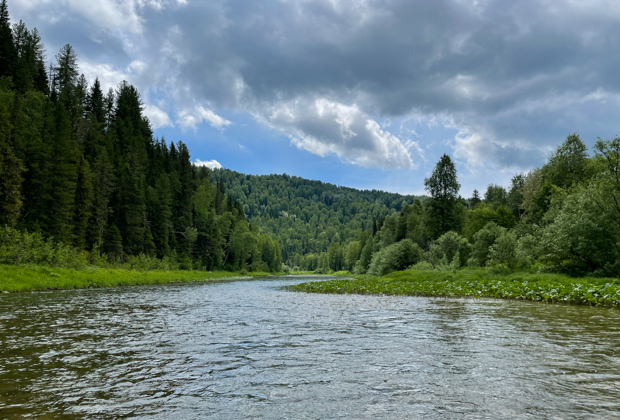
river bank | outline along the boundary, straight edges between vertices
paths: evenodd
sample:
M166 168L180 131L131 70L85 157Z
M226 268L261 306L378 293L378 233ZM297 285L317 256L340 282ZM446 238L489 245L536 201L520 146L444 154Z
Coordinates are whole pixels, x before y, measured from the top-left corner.
M286 287L287 290L312 293L360 294L449 297L481 297L537 301L551 303L564 303L597 306L620 307L620 280L611 278L574 278L557 274L545 274L521 272L511 273L496 273L481 269L464 269L452 271L421 271L413 270L392 273L382 277L351 275L352 279L343 279L299 284Z
M23 265L19 266L9 265L0 265L0 292L16 292L49 290L94 288L186 282L206 282L227 280L247 279L269 275L271 273L243 273L218 271L218 272L176 270L154 270L142 271L112 268L104 268L92 267L84 269L74 269L45 266Z

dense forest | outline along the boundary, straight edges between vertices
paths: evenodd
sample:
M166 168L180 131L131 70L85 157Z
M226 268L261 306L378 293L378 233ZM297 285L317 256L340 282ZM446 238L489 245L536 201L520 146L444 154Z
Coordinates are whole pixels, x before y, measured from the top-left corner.
M490 183L482 199L477 189L467 201L458 195L460 187L454 163L448 155L443 155L425 182L429 196L427 200L417 200L386 216L376 228L360 230L358 236L347 243L332 242L319 259L318 271L345 269L381 276L392 271L407 269L452 270L467 266L543 272L559 272L577 276L617 276L620 272L619 248L620 232L620 138L596 141L593 156L588 155L587 147L577 134L570 134L542 167L513 176L509 189Z
M241 203L244 211L252 225L258 227L260 231L270 233L279 239L282 249L283 260L288 267L295 270L315 270L320 267L324 270L333 270L352 269L359 256L355 250L361 234L367 229L371 232L381 228L386 217L395 214L416 201L416 197L378 191L362 191L287 175L271 175L259 176L247 175L224 169L214 171L213 177L223 184L235 200Z
M154 137L136 88L123 81L117 88L104 93L97 79L90 87L79 71L76 53L70 45L65 45L56 56L56 61L48 67L45 61L43 44L36 29L29 30L22 21L11 26L6 0L0 4L0 225L4 226L1 260L12 263L8 242L28 238L42 248L64 244L99 262L122 262L133 256L159 259L181 268L277 271L282 267L279 244L271 237L252 230L241 207L221 185L212 185L208 168L197 168L191 163L189 150L182 142L170 143ZM39 255L30 258L38 261L47 257ZM24 232L29 232L41 240L34 240Z
M455 166L449 155L443 155L424 183L429 196L415 197L376 191L361 191L286 175L251 176L225 169L213 170L193 165L187 145L155 138L136 88L125 82L104 93L97 79L90 86L79 70L76 53L70 45L63 46L49 66L45 61L43 42L36 29L29 30L22 21L11 25L5 0L0 5L0 227L0 263L16 263L9 244L28 242L34 248L69 247L94 264L122 263L137 257L181 268L269 271L351 271L357 273L383 274L405 268L444 270L470 266L562 272L574 275L620 275L620 138L597 141L591 156L578 134L570 134L541 168L514 175L508 188L494 184L466 199L459 195L460 186ZM19 261L51 262L53 252L39 254Z

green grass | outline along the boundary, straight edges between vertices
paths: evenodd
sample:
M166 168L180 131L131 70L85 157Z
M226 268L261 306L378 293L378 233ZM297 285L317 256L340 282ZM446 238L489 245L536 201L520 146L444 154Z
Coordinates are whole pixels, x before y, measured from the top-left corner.
M543 274L522 272L510 273L495 273L482 269L465 269L456 271L405 271L392 273L384 277L362 276L351 276L355 279L346 279L306 283L286 287L287 290L314 293L360 294L421 296L454 297L483 297L537 301L551 303L565 303L598 306L620 307L620 280L609 278L574 278L557 274Z
M164 270L140 271L102 268L74 269L49 267L45 266L26 266L0 265L0 292L8 292L87 288L114 287L118 286L160 284L178 282L186 282L246 279L271 275L270 273L248 273L242 275L238 273L225 272L185 271L180 270L162 271Z

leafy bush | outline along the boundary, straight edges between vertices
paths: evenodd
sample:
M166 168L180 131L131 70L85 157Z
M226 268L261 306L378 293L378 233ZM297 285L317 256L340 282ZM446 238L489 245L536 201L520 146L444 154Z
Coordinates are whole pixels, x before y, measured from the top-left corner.
M467 240L455 232L451 231L446 233L432 243L427 253L425 253L425 260L435 269L443 270L446 269L457 269L465 265L471 253L471 246Z
M499 226L493 222L489 222L473 236L473 246L472 248L471 257L468 262L468 266L485 266L489 258L490 248L495 242L506 230L505 228Z
M55 243L52 238L44 239L40 233L35 233L21 232L9 227L2 227L0 230L0 264L16 265L27 264L47 265L56 267L75 268L86 268L89 264L87 253L79 251L61 243Z
M383 275L393 271L402 270L420 260L422 252L418 245L408 238L384 248L383 248L373 255L368 271L372 275Z

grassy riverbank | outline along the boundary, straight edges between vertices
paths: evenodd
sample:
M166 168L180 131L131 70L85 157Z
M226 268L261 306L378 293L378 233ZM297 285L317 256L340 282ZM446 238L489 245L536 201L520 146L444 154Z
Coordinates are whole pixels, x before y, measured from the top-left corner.
M99 268L93 267L85 269L75 269L40 266L26 266L0 265L0 292L9 292L68 289L110 287L134 285L160 284L178 282L213 281L242 279L270 275L270 273L251 273L243 274L231 272L217 272L170 270L158 270L142 271L108 268Z
M566 303L586 305L620 307L620 280L608 278L576 278L555 274L540 274L523 272L499 274L482 269L464 269L455 271L405 271L393 273L383 277L361 276L353 275L354 279L346 279L306 283L287 287L288 290L315 293L360 294L420 296L455 297L483 297L538 301L552 303Z

